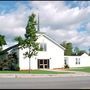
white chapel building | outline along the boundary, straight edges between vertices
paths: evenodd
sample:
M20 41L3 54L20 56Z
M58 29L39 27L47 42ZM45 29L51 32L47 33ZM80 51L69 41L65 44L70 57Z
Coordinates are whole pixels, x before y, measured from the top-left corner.
M20 70L28 70L29 68L33 70L36 69L51 69L64 68L65 64L67 64L70 68L75 67L88 67L86 66L90 67L90 57L89 55L85 53L80 56L64 56L64 52L65 48L58 43L50 37L44 33L39 32L37 33L38 37L37 42L38 42L41 48L43 48L43 50L42 51L38 51L38 54L35 56L31 57L30 61L29 63L29 58L27 58L29 57L25 58L24 54L28 49L29 48L22 49L18 49L18 47L17 49L18 45L13 45L15 46L10 47L7 49L5 50L8 50L12 48L13 51L17 53L19 66Z
M29 69L29 63L30 65L30 69L50 69L59 68L63 68L64 66L64 52L65 48L63 47L55 41L49 37L49 36L44 33L38 33L39 37L38 35L38 39L37 42L41 45L39 46L43 48L43 50L42 51L38 51L38 53L35 57L34 55L30 60L30 64L29 62L29 58L27 57L26 59L23 54L24 53L29 49L19 49L18 58L19 56L19 64L20 70L25 70Z

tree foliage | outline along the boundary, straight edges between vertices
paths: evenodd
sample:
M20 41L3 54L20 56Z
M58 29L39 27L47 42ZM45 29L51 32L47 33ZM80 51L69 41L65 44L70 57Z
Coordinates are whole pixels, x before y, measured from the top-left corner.
M80 51L81 50L77 47L74 48L74 53L75 55L79 55Z
M5 36L4 35L0 35L0 52L2 50L2 46L5 45L6 45Z
M80 50L78 54L78 55L82 55L84 53L88 53L84 50Z
M36 42L38 38L36 34L37 32L35 25L37 25L35 18L35 14L31 14L33 15L29 16L29 18L26 28L25 41L25 47L29 47L29 51L25 53L25 57L26 56L30 58L34 55L36 55L38 50L39 50L39 46L37 42Z
M36 34L37 33L35 25L37 25L35 18L35 14L32 13L30 17L29 15L29 20L28 20L26 28L26 32L24 36L25 36L25 39L24 39L20 36L18 36L14 39L19 42L18 43L20 46L20 48L29 48L29 51L28 51L24 54L25 56L30 58L34 55L36 55L38 50L39 50L39 44L36 42L38 38Z
M26 30L26 32L24 36L25 36L25 39L24 39L20 36L16 37L15 40L19 42L18 43L20 46L20 48L29 48L29 50L24 53L25 57L28 57L29 59L30 61L30 59L33 55L37 55L37 51L39 50L39 44L36 42L38 38L36 34L37 32L36 27L35 27L37 24L35 18L35 14L32 13L29 17L29 19L27 23Z
M13 70L19 70L19 67L18 62L19 64L18 58L16 54L17 53L10 53L10 55L7 51L5 54L4 52L1 56L0 54L0 70L6 70L4 69Z
M89 53L89 57L90 55L90 48L88 49Z
M72 54L72 43L67 43L66 46L65 55L67 55L71 56Z
M78 56L83 54L84 53L88 53L84 50L81 50L80 48L76 46L77 47L73 47L73 44L70 42L68 42L64 41L60 44L65 48L64 55L73 56L71 55Z
M73 46L72 48L72 43L64 41L64 43L63 41L61 45L65 48L64 54L70 56L72 55L72 50Z

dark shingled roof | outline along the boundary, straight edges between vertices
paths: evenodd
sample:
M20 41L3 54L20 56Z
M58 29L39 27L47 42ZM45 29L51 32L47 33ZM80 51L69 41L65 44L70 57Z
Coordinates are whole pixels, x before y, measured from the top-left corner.
M19 46L19 44L15 44L17 45L14 45L0 52L0 55L5 53L10 50Z

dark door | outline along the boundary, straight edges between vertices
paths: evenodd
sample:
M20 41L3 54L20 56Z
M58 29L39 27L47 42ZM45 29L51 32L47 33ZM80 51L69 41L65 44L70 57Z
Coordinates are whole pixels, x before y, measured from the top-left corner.
M38 69L48 69L49 67L49 59L38 59Z

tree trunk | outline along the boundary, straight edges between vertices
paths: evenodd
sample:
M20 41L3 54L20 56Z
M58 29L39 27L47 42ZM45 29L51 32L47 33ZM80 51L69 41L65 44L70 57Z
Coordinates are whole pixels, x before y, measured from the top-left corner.
M30 72L30 56L29 58L29 74ZM30 54L30 45L29 47L29 56Z
M29 59L29 74L30 72L30 57Z

